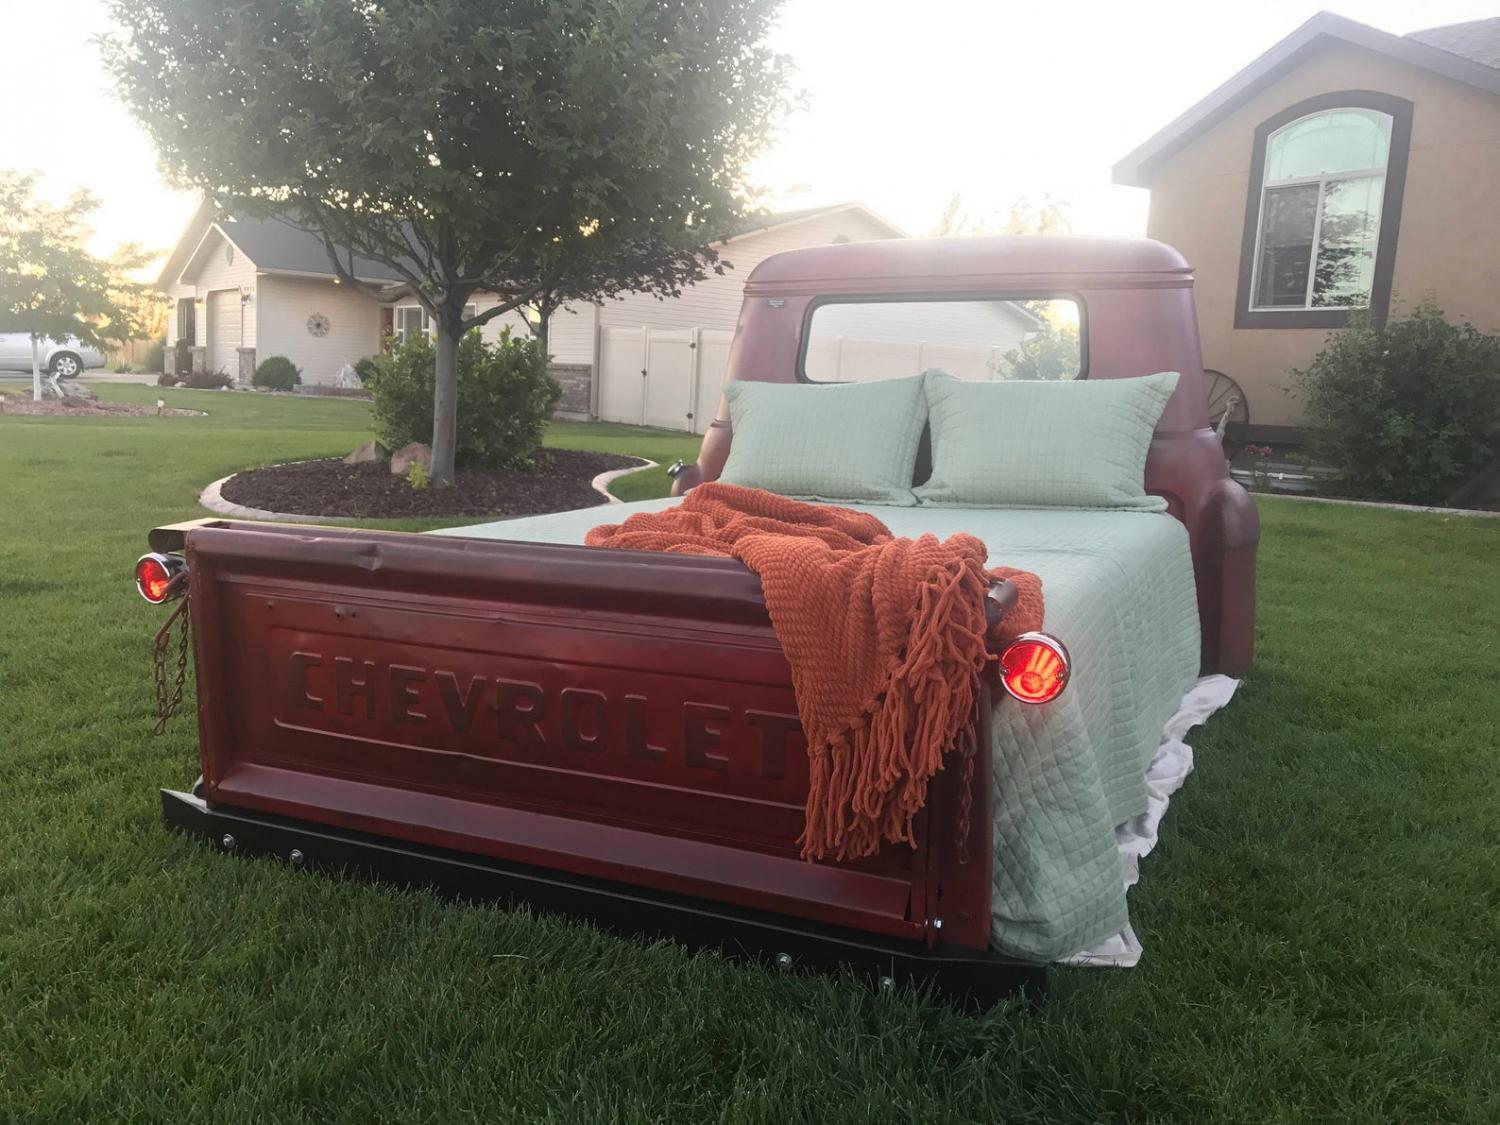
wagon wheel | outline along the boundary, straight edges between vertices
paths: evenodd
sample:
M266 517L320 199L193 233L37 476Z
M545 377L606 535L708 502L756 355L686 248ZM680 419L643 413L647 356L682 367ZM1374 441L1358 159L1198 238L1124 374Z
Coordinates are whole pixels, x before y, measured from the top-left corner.
M1222 372L1206 368L1203 373L1209 423L1221 439L1226 458L1231 459L1238 454L1244 443L1249 416L1246 396L1236 381Z

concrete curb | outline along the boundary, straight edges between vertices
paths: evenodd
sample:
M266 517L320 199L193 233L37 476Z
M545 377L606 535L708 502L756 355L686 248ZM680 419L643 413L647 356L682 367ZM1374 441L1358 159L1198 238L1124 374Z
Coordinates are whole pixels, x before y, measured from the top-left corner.
M201 506L216 514L238 519L344 526L356 525L363 521L360 517L315 516L297 513L282 513L240 505L226 500L222 494L223 487L238 474L230 474L211 483L200 492L199 501ZM599 474L590 480L592 487L606 498L608 504L623 503L608 491L608 485L615 480L628 475L656 467L658 463L647 459L638 459L641 464ZM297 464L306 462L292 462L284 464Z
M591 482L594 489L604 495L610 504L618 504L623 502L609 492L608 485L617 479L652 468L657 467L658 463L648 459L636 458L642 463L636 466L610 471L596 475Z
M201 491L199 498L200 505L217 514L239 519L260 520L308 524L345 525L359 524L360 519L356 517L328 517L276 512L235 504L224 499L222 495L222 487L239 474L235 473L212 482ZM304 462L286 463L295 464Z
M1353 506L1409 513L1431 514L1482 519L1500 518L1500 511L1410 505L1387 502L1363 501L1339 498L1277 493L1273 491L1269 493L1255 492L1251 495L1255 497L1268 496L1275 499L1333 505Z

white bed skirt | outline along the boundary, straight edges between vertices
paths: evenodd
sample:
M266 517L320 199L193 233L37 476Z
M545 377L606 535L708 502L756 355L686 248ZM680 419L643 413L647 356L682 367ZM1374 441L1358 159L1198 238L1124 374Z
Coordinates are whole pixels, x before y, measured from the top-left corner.
M1165 723L1162 740L1147 770L1148 807L1145 813L1115 828L1124 885L1128 890L1140 880L1140 861L1154 848L1171 796L1180 789L1193 769L1193 751L1184 740L1189 730L1204 722L1229 702L1240 682L1226 676L1217 675L1200 678L1183 699L1178 711ZM1058 963L1090 967L1132 968L1140 961L1143 946L1128 922L1123 930L1092 947L1060 959Z

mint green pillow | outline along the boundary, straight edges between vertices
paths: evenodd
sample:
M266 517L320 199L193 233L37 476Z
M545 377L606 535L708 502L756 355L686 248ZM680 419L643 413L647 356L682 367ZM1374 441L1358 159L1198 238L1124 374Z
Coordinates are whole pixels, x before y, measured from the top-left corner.
M931 431L933 473L915 492L921 504L940 506L1165 509L1165 500L1144 493L1144 467L1155 426L1179 379L1178 372L1167 372L1138 378L1056 381L962 382L940 373L927 376L925 387Z
M822 385L731 380L724 388L733 427L729 454L719 479L723 482L762 489L792 498L909 506L917 504L911 489L917 452L926 420L923 378L918 377L872 382Z

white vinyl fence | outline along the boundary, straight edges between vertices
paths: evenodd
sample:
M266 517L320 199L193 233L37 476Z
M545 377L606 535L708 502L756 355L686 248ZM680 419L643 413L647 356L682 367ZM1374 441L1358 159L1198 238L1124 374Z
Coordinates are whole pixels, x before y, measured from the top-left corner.
M703 433L714 418L725 377L732 332L723 330L601 327L599 351L599 414L602 420Z

